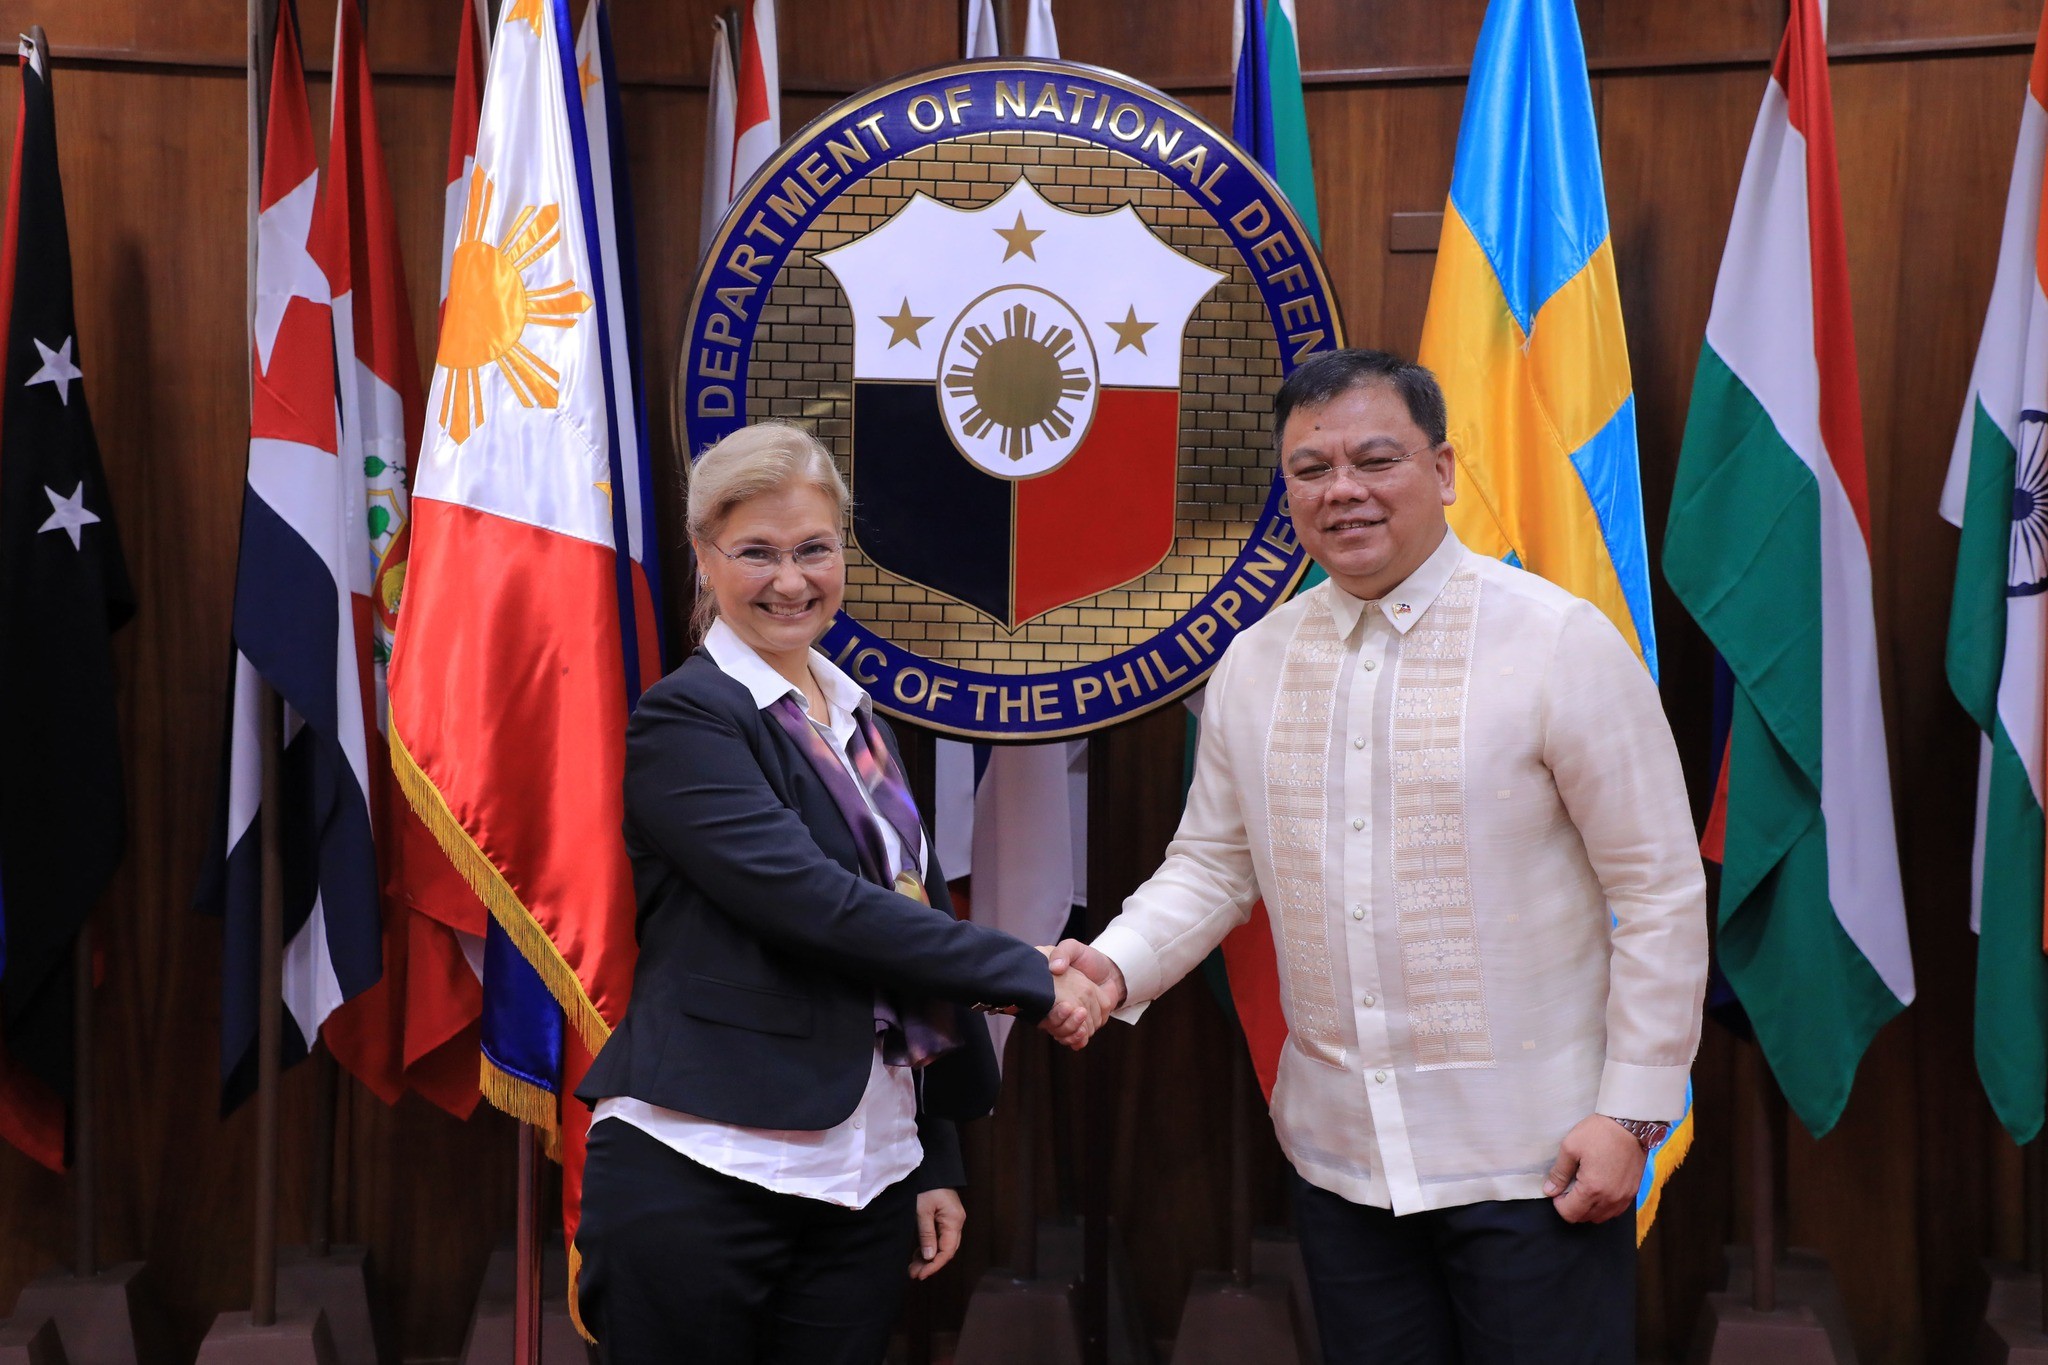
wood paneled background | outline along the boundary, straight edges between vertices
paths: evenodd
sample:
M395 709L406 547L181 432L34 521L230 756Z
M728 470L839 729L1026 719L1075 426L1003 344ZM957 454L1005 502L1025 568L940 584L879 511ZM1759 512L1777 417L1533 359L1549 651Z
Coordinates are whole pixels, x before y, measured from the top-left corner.
M103 1255L146 1258L176 1338L190 1350L217 1309L246 1305L252 1114L217 1114L218 925L189 911L214 799L246 424L244 0L0 0L0 33L42 21L56 53L61 150L76 262L81 357L143 607L119 643L131 804L131 853L99 916L108 971L99 997ZM1920 998L1871 1048L1843 1123L1827 1140L1791 1139L1790 1233L1832 1257L1866 1362L1962 1360L1980 1303L1979 1258L2022 1251L2019 1158L1980 1098L1970 1056L1975 942L1966 925L1974 740L1944 684L1941 658L1955 540L1934 511L1991 277L2038 0L1835 0L1834 82L1868 446L1885 690ZM1636 387L1652 546L1657 546L1728 214L1784 12L1782 0L1581 0ZM1482 0L1301 0L1303 58L1328 260L1354 340L1413 352L1434 258L1388 248L1390 214L1442 208ZM336 1226L372 1247L382 1307L407 1358L453 1355L489 1248L511 1225L512 1128L488 1112L462 1125L412 1100L389 1112L344 1083L337 1156ZM1173 1332L1190 1271L1225 1263L1230 1029L1201 986L1189 984L1112 1042L1125 1083L1109 1159L1142 1307L1156 1336ZM651 356L649 411L664 414L675 336L694 270L709 0L615 0ZM1711 1026L1697 1070L1699 1141L1642 1256L1643 1357L1678 1359L1726 1242L1745 1233L1737 1045ZM375 0L369 7L378 104L405 241L422 357L430 354L452 58L462 0ZM957 56L963 31L958 0L784 0L780 18L787 129L872 81ZM1058 0L1063 51L1155 83L1214 119L1228 119L1228 0ZM1181 727L1170 714L1118 734L1121 873L1136 877L1163 848L1175 814ZM0 1147L0 1305L70 1245L65 1184ZM972 1275L1009 1241L1016 1135L1000 1116L974 1134L969 1248L927 1307L940 1327L956 1323ZM1706 761L1709 652L1660 584L1665 697L1696 782ZM1037 1142L1044 1207L1073 1157L1078 1071L1059 1058ZM284 1153L286 1240L305 1228L309 1160L302 1140ZM333 0L301 0L311 63L325 67ZM1263 1132L1257 1174L1263 1216L1281 1216L1281 1165ZM286 1078L286 1132L310 1126L312 1069ZM15 113L0 97L0 146Z

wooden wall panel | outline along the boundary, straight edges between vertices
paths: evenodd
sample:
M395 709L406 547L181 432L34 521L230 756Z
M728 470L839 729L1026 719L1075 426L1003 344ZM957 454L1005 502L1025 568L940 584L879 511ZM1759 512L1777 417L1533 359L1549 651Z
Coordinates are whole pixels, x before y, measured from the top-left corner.
M1829 12L1830 40L1836 43L1874 43L2019 34L2031 39L2041 19L2041 8L2027 0L1860 0L1832 5Z
M1580 7L1590 61L1666 61L1677 55L1774 51L1782 34L1787 11L1786 0L1724 0L1711 6L1657 5L1608 0L1595 15L1587 4Z
M1448 194L1464 86L1442 82L1422 85L1318 87L1308 93L1311 126L1332 131L1321 140L1341 142L1339 151L1315 147L1324 255L1343 314L1347 339L1353 344L1414 353L1419 341L1435 259L1434 252L1389 252L1387 237L1391 214L1403 212L1442 212Z
M1091 0L1055 0L1053 10L1064 59L1121 70L1166 90L1189 84L1207 84L1227 89L1230 77L1231 35L1226 12L1219 7L1213 23L1195 20L1188 10L1175 6L1154 7L1138 4L1104 4ZM1014 3L1011 12L1021 18L1023 3ZM1311 61L1305 50L1304 63Z
M959 0L899 0L883 5L846 6L837 0L789 0L777 8L781 42L779 54L783 81L795 89L836 89L849 93L890 75L959 59L963 49L963 10Z
M1448 0L1432 5L1409 4L1401 0L1372 0L1357 5L1299 5L1301 58L1304 71L1381 68L1391 66L1458 67L1469 63L1486 7L1485 0ZM1228 70L1229 55L1226 47L1222 68Z
M47 23L54 43L144 56L59 67L59 113L79 279L80 349L144 610L120 641L132 852L101 913L108 977L100 998L106 1254L147 1257L179 1341L188 1349L217 1310L246 1303L251 1115L216 1117L218 927L187 909L212 821L244 443L242 0L69 0ZM1968 1060L1975 943L1966 926L1973 744L1941 673L1953 537L1933 512L1990 278L2027 56L1999 51L1863 57L1834 71L1869 451L1879 621L1920 1000L1874 1046L1837 1134L1792 1142L1791 1232L1835 1259L1866 1360L1892 1365L1961 1359L1972 1325L1977 1257L2018 1251L2014 1150L1991 1121ZM1717 0L1690 7L1582 0L1635 383L1652 554L1657 550L1721 245L1784 0ZM1443 207L1481 0L1304 3L1306 68L1401 68L1401 77L1312 84L1308 98L1328 265L1354 342L1414 349L1435 257L1388 250L1389 215ZM458 1347L483 1259L510 1223L511 1128L494 1114L461 1125L413 1101L387 1112L345 1081L338 1142L337 1229L370 1244L391 1323L407 1357L447 1356ZM1191 1272L1223 1264L1231 1032L1202 986L1187 984L1115 1041L1124 1080L1111 1154L1117 1208L1152 1331L1170 1335ZM680 317L694 284L710 0L621 4L617 20L636 199L649 402L665 543L681 541L681 485L666 416ZM1737 1135L1749 1101L1741 1046L1711 1025L1695 1072L1699 1140L1641 1260L1643 1359L1680 1359L1725 1242L1747 1232ZM424 366L431 361L456 0L372 0L372 55ZM959 4L784 0L785 127L793 130L848 90L954 55L960 40ZM1175 91L1207 119L1228 126L1228 28L1161 0L1056 3L1064 51ZM974 1186L963 1262L922 1298L941 1329L956 1323L974 1272L1005 1257L1015 1219L1015 1126L1002 1116L967 1135ZM1836 44L1927 44L2032 28L2034 0L1872 0L1836 6ZM0 1146L0 1304L69 1245L65 1185ZM1131 877L1158 854L1174 817L1180 727L1163 715L1118 742L1137 783L1117 799ZM1709 650L1657 580L1666 703L1701 804L1707 767ZM1079 1147L1079 1068L1063 1055L1036 1069L1038 1211L1070 1206ZM303 1234L314 1070L286 1080L285 1237ZM1284 1165L1263 1129L1254 1165L1260 1218L1284 1218ZM334 0L302 0L310 55L324 66ZM50 8L43 0L0 0L0 32ZM675 556L669 586L680 605L687 571ZM0 146L15 105L0 97Z
M105 52L148 51L239 66L245 61L247 0L163 0L143 5L132 0L65 0L58 6L43 0L5 0L0 5L0 29L11 34L40 21L48 31L53 49L61 53L68 46Z

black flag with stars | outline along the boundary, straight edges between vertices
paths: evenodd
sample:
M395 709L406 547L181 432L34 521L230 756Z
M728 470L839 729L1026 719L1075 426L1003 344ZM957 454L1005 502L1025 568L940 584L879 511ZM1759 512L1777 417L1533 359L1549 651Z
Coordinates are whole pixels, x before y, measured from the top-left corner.
M122 855L126 829L110 635L134 613L134 599L89 413L74 322L71 261L60 181L48 53L26 36L20 47L22 105L0 259L0 304L6 315L5 383L0 390L0 923L5 925L0 955L0 1132L47 1165L63 1162L62 1113L72 1085L72 952L80 927L105 890Z

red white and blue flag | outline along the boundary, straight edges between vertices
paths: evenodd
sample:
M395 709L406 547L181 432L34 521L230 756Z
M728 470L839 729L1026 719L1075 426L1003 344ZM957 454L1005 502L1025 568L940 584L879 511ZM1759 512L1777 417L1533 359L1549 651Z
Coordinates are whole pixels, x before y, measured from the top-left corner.
M309 107L293 5L279 9L258 216L251 433L233 621L234 665L222 834L199 901L225 918L221 1065L225 1106L253 1090L258 1023L261 773L263 748L281 746L281 819L284 866L284 1060L302 1058L333 1009L376 983L381 973L381 921L369 751L376 730L370 595L374 571L363 538L368 509L362 470L340 456L331 279L334 250L322 213ZM266 682L283 701L281 732L263 734L259 693Z

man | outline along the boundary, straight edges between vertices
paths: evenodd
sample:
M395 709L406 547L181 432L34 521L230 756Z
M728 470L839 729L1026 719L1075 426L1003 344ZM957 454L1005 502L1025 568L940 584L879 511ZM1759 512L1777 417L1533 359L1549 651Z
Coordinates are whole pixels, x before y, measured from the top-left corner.
M1532 575L1467 551L1445 524L1457 488L1442 393L1429 371L1379 351L1335 351L1301 365L1275 399L1277 443L1297 535L1330 580L1273 612L1228 650L1209 683L1194 784L1167 859L1091 946L1063 942L1053 956L1094 978L1128 1021L1200 962L1263 896L1274 931L1288 1030L1271 1111L1294 1168L1298 1231L1326 1355L1332 1363L1631 1362L1634 1355L1634 1201L1646 1151L1681 1114L1708 966L1704 884L1677 754L1652 680L1621 636L1595 607Z

